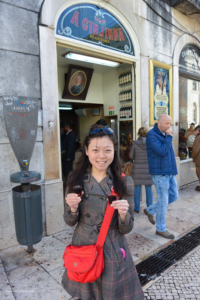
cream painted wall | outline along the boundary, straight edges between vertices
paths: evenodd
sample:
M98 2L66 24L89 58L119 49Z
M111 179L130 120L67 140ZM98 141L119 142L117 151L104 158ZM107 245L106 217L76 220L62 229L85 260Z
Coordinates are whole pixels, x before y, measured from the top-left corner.
M87 96L84 102L90 103L103 104L103 100L102 83L102 74L94 73L93 74L88 91ZM72 99L62 99L62 95L64 88L65 80L65 73L67 73L69 69L58 67L58 101L64 101L71 102L71 100ZM76 100L72 100L74 102L80 102L82 103L84 101Z
M110 106L114 106L114 115L118 115L118 73L117 69L115 69L107 73L103 74L103 89L104 107L104 115L107 116L109 115L109 108Z
M105 120L109 126L110 124L110 117L104 117L103 111L103 107L101 107L100 110L100 116L92 116L92 110L86 110L86 116L79 117L80 127L81 128L80 135L80 141L82 142L85 138L91 125L95 123L100 119L105 119Z

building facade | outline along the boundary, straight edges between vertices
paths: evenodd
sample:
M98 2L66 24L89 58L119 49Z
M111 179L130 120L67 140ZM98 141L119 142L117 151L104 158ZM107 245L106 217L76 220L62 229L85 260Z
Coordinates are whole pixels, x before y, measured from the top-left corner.
M0 42L0 94L38 98L38 127L36 141L30 165L30 171L40 171L43 202L43 212L44 234L48 235L65 229L63 218L63 186L61 166L60 123L67 121L73 123L77 139L82 142L88 128L100 118L104 118L111 127L114 123L124 157L124 161L128 159L128 150L132 140L137 139L137 131L141 126L152 127L161 112L167 112L172 116L174 137L173 144L179 173L177 177L178 185L181 186L197 180L194 163L191 158L191 146L184 138L191 123L199 126L200 84L200 21L198 17L200 6L200 1L191 1L113 0L90 0L86 1L78 0L37 0L19 1L5 0L0 2L1 37ZM0 229L0 250L17 244L15 233L12 199L12 189L14 185L10 181L10 175L20 170L6 132L3 110L3 101L1 97L0 106L1 125L0 146L1 167L0 172L0 204L1 208ZM88 78L82 78L82 86L88 89L83 99L78 99L79 94L71 94L76 67L79 73L90 74L88 69L93 69L90 84ZM66 58L67 54L76 54L118 63L116 67ZM122 45L127 39L129 43L127 47Z

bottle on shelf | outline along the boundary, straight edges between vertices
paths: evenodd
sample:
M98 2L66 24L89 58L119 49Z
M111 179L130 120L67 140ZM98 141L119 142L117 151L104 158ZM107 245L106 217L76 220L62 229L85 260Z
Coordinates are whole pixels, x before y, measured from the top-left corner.
M128 84L129 80L129 70L127 68L126 77L126 81Z
M121 85L123 85L123 72L120 74L122 74L121 77Z
M129 116L129 104L127 102L126 107L126 118L130 117Z
M129 69L129 82L132 82L132 76L131 69Z
M124 71L124 77L123 82L125 85L126 81L126 71Z
M127 71L125 69L124 76L124 84L128 83L127 82L127 78L126 74L127 76Z
M120 110L120 118L124 117L123 116L123 105L122 103Z
M126 87L124 90L124 101L126 101L127 94Z
M122 105L121 105L119 113L120 113L120 119L122 115Z
M130 103L128 103L127 108L128 114L129 119L130 117Z
M123 101L125 101L125 89L123 87Z
M120 73L122 74L121 77L121 85L123 85L124 72Z
M126 118L127 114L127 104L126 102L125 107L124 118Z
M132 118L132 103L130 103L130 110L129 117Z
M125 116L125 107L123 103L122 114L122 118L126 117Z
M129 101L128 105L128 109L129 119L131 116L131 110L130 106L131 108L131 103Z
M127 101L129 101L130 91L129 87L127 90Z
M128 109L127 107L128 112L128 116L130 119L130 101L128 104Z
M130 86L130 95L129 95L131 102L132 100L132 88Z
M129 98L129 89L127 87L127 95L126 99L128 102Z
M130 87L128 87L127 89L128 97L127 95L127 100L130 100Z

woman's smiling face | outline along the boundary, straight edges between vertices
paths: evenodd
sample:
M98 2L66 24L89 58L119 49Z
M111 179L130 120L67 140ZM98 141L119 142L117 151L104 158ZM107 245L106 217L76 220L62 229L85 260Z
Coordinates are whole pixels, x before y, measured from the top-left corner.
M110 138L108 136L105 136L101 137L92 138L87 149L86 147L86 155L88 155L89 160L92 165L92 169L95 171L106 172L109 166L112 162L114 158L114 145Z

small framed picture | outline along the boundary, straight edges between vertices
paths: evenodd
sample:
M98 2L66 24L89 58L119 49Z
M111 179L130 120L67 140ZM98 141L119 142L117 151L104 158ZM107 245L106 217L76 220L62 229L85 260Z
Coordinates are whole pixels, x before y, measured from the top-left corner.
M92 111L92 116L100 116L100 108L93 108Z
M90 68L83 67L72 65L70 65L69 68L67 77L62 97L63 99L84 100L86 99L87 94L88 90L94 70Z
M172 96L173 98L172 91L172 66L156 61L150 59L149 63L150 73L150 84L149 82L150 90L150 126L153 126L155 122L157 122L161 114L166 114L170 116L173 123L173 101Z

